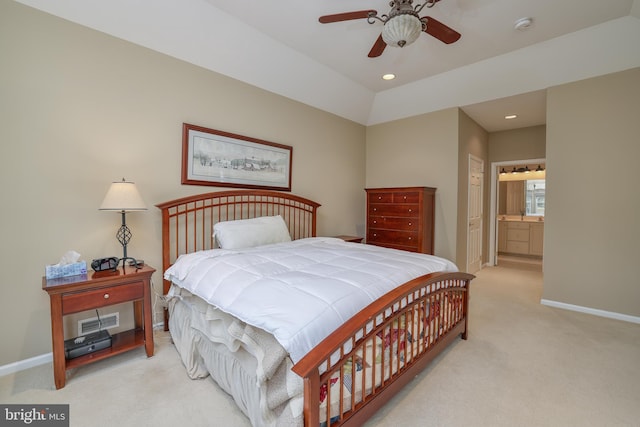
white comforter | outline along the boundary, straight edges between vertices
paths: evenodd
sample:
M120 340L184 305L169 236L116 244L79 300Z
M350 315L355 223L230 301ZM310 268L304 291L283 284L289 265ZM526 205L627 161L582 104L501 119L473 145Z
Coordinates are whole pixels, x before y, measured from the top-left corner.
M338 327L370 303L394 288L416 277L436 271L457 271L455 264L443 258L367 245L348 243L336 238L308 238L294 241L241 250L228 250L216 249L180 256L174 265L166 271L164 277L222 310L253 326L261 328L272 334L288 352L294 364Z

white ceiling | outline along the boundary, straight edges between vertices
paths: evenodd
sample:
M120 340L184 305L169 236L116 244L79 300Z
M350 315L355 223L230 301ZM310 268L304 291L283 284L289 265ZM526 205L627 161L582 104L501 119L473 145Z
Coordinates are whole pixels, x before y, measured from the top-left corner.
M423 32L414 44L401 48L387 47L379 58L368 58L367 54L381 31L382 23L368 24L365 19L326 24L317 22L322 15L376 8L380 15L389 11L388 0L282 0L276 1L178 0L17 0L23 3L64 18L201 66L363 124L368 125L457 106L490 132L545 123L546 87L629 68L640 66L640 0L441 0L432 8L424 8L419 16L431 16L461 33L461 40L448 46ZM525 31L514 30L514 22L521 17L531 17L534 24ZM398 77L390 82L381 80L382 73L395 73ZM504 121L504 114L517 113L518 119Z

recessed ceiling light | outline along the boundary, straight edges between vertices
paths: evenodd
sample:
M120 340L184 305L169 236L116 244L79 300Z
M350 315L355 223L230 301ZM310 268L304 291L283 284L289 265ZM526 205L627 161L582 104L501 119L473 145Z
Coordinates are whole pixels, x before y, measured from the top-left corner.
M517 115L513 114L511 115L506 115L505 118L506 119L508 120L517 118Z
M385 74L381 77L385 80L392 80L396 78L395 74L389 73L387 74Z
M527 29L532 25L533 21L533 19L529 17L524 17L515 21L514 26L515 29L518 30L523 31Z

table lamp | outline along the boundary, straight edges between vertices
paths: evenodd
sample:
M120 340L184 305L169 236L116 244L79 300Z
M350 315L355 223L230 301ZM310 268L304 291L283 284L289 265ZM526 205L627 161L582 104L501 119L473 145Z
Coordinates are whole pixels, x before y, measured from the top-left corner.
M100 210L119 211L121 214L122 224L115 235L123 248L123 257L119 260L114 269L115 271L122 260L124 270L126 260L131 260L136 269L140 268L137 261L133 258L127 255L127 245L133 235L126 224L126 212L147 210L145 205L134 183L126 181L123 177L122 181L112 183L99 209Z

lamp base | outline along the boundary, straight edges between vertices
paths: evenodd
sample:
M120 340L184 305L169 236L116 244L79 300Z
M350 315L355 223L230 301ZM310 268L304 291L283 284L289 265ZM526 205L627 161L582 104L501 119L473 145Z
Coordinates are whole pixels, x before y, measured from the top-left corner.
M126 265L126 261L129 260L129 265L133 267L135 267L136 270L141 269L144 264L145 263L141 260L139 261L134 258L130 257L124 257L119 259L114 270L118 270L117 269L119 265L122 260L122 266L123 270L125 269Z

